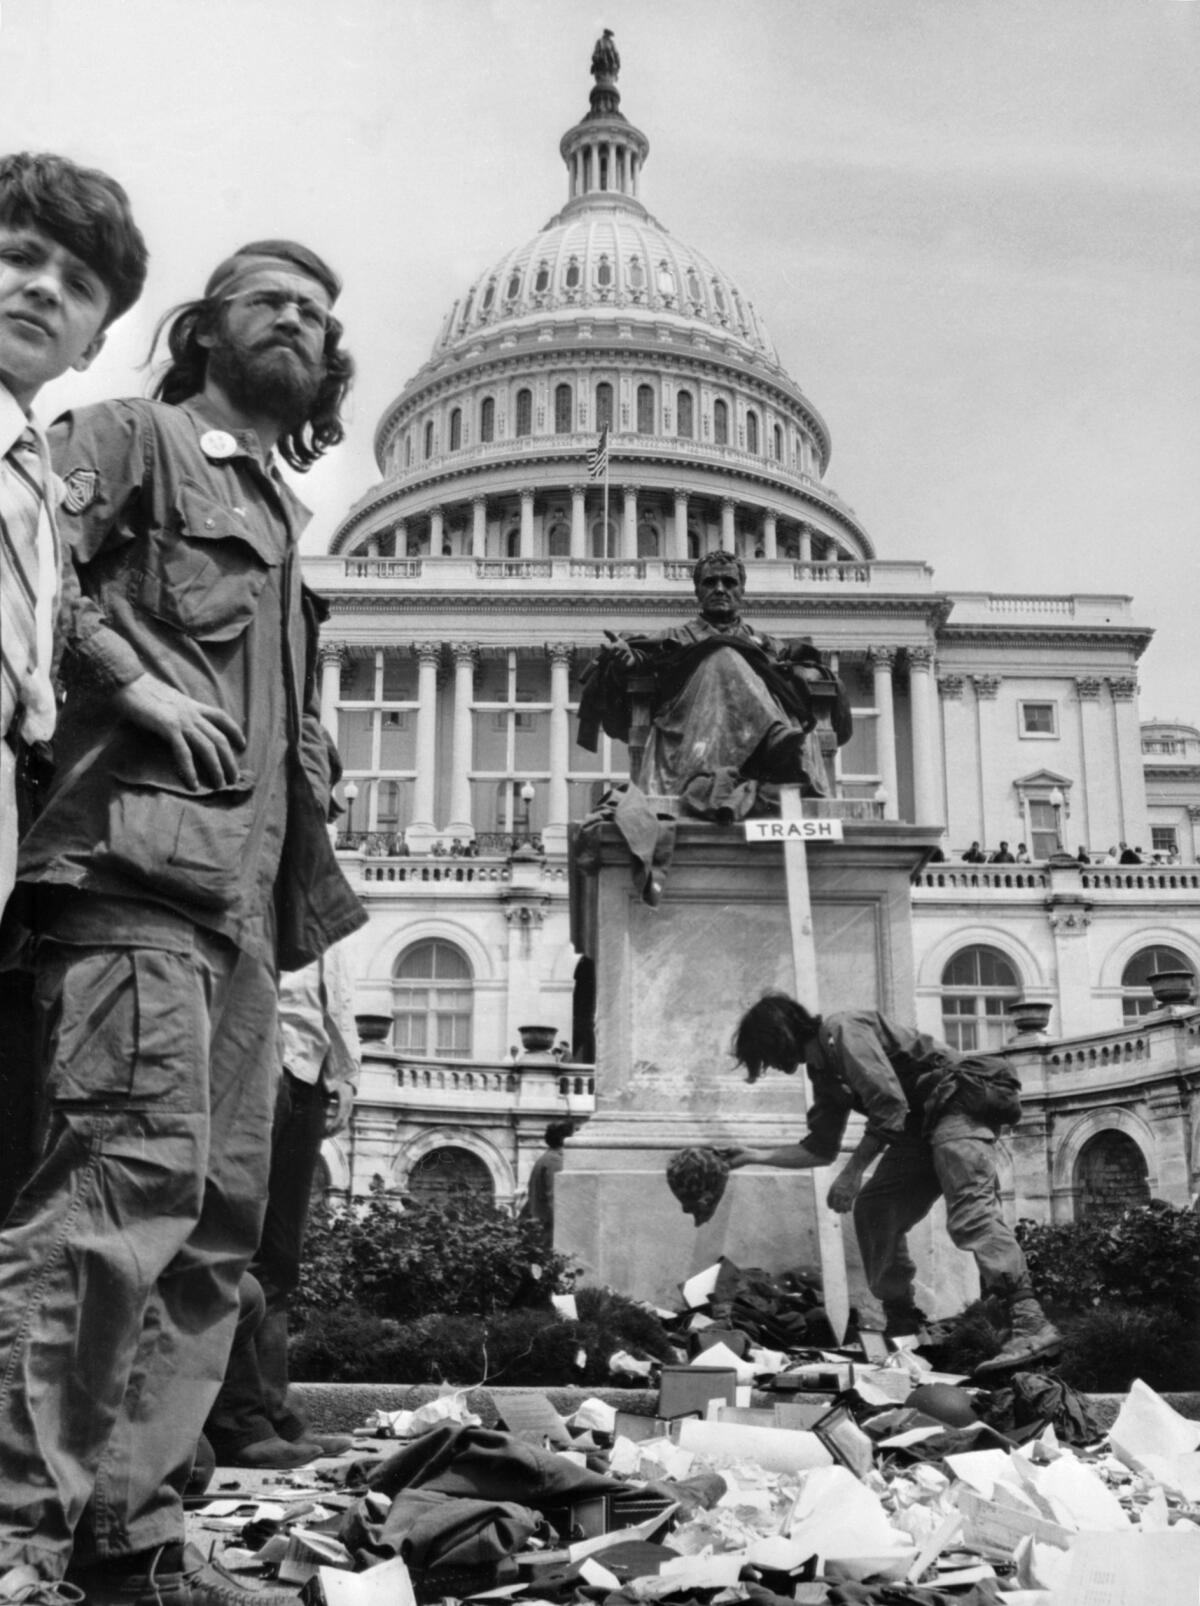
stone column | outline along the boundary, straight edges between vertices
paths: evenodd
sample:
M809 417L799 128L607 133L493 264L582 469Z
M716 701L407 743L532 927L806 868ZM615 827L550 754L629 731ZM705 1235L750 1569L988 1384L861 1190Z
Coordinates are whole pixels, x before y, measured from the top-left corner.
M1112 701L1116 767L1118 775L1118 789L1123 828L1119 835L1132 846L1140 846L1148 854L1150 846L1150 837L1137 702L1137 682L1133 676L1109 678L1109 688Z
M520 490L520 517L519 556L523 559L531 559L534 555L534 500L535 492L533 488L527 487Z
M452 735L450 821L447 830L453 836L465 837L473 833L470 778L472 751L472 709L474 668L478 655L478 647L473 643L453 643L452 648L455 682Z
M1105 752L1100 700L1102 681L1094 677L1078 677L1075 682L1079 711L1080 784L1076 810L1076 818L1071 831L1072 840L1063 844L1070 852L1080 842L1103 855L1107 846L1120 840L1113 789L1104 781L1108 771L1108 760Z
M976 749L976 734L964 696L965 676L956 674L940 676L937 683L940 700L943 751L950 757L945 768L947 823L951 843L964 850L973 839L984 840L984 828L980 814L977 788L978 760Z
M806 563L811 563L813 558L812 543L812 530L806 525L801 525L799 529L799 561Z
M380 543L378 534L368 537L365 546L366 556L370 558L378 558Z
M550 678L549 781L547 825L565 827L569 817L568 784L567 776L570 747L569 716L569 670L573 649L570 642L556 642L548 645L546 650L550 663Z
M874 701L877 712L876 729L878 763L885 794L884 818L899 819L899 808L895 718L892 675L896 654L894 647L874 646L869 648L867 656L874 678Z
M986 849L995 849L999 839L1008 835L1008 821L1003 818L1003 801L996 797L987 783L987 768L989 760L997 752L997 702L1000 677L993 675L973 675L971 679L975 693L977 730L976 741L977 780L979 804L979 838Z
M403 558L407 556L407 522L402 519L397 521L393 529L393 552L396 558Z
M486 556L487 496L477 495L471 498L472 512L472 556L478 560Z
M939 784L939 774L933 650L929 647L910 647L908 651L912 713L914 776L914 801L915 823L921 825L941 825L943 812Z
M437 676L441 658L441 642L427 641L416 644L419 667L416 748L416 771L412 825L432 832L435 826L434 818L437 696Z
M439 505L430 509L430 523L429 554L433 557L440 557L442 553L442 546L444 535L444 509Z
M638 489L637 485L626 485L622 487L623 493L623 511L620 558L631 560L637 558Z
M734 518L736 501L732 498L726 497L721 499L721 519L720 546L724 549L731 552L736 551L736 542Z
M586 486L581 484L572 484L571 489L572 504L571 511L570 553L571 559L581 559L587 557L586 504Z
M320 712L321 723L336 744L338 738L338 701L340 694L341 669L348 656L348 650L345 644L336 642L321 643L319 654L321 673Z
M672 535L673 545L671 555L676 561L688 561L688 491L677 487L674 491L674 511Z
M777 515L772 511L765 511L763 517L762 534L765 560L774 560L777 556Z

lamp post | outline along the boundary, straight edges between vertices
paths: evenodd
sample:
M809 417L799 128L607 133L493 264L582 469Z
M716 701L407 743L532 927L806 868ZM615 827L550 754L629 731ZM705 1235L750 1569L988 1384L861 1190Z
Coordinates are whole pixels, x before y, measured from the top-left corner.
M347 828L346 837L352 841L354 828L354 818L353 813L354 803L359 793L359 788L355 781L349 780L344 783L342 790L347 812Z
M1056 839L1056 844L1059 851L1063 851L1064 847L1062 824L1062 816L1065 803L1065 796L1060 787L1054 786L1049 794L1049 802L1054 812L1054 824Z
M519 790L519 796L523 805L522 828L522 835L527 842L530 838L531 811L536 792L533 783L527 780L521 786Z

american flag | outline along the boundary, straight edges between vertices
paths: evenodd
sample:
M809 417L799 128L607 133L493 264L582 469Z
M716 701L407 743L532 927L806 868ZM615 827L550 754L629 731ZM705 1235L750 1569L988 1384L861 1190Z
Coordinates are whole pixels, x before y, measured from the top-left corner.
M590 477L597 478L607 471L609 457L608 424L602 428L596 445L589 454L588 463Z

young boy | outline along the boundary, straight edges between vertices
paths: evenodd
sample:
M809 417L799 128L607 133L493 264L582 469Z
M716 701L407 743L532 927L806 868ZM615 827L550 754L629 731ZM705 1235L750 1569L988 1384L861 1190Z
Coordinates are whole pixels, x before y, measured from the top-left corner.
M58 483L51 475L45 439L29 410L41 386L71 369L86 369L100 351L107 327L138 300L146 277L147 252L124 190L108 176L55 155L24 153L0 157L0 914L13 887L19 830L28 823L28 789L20 780L29 754L51 737L55 726L54 673L65 635L84 640L101 622L92 604L81 603L72 561L60 542L55 516ZM17 1182L29 1162L34 1092L30 979L24 972L7 971L0 975L0 1214L5 1214ZM35 1568L0 1564L0 1601L49 1602L69 1598L55 1586L40 1582Z
M18 754L22 745L48 741L56 725L53 676L64 625L87 634L92 614L78 608L72 564L63 554L54 515L55 493L43 434L29 412L40 387L70 369L85 370L101 350L108 325L136 302L146 278L147 252L124 189L105 174L56 155L23 153L0 158L0 912L12 890L18 832Z

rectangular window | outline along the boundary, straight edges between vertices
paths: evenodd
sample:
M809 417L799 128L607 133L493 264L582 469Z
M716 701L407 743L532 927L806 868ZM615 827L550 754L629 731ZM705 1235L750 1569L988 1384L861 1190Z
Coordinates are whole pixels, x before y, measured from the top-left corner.
M1058 833L1057 811L1051 803L1031 800L1029 804L1029 814L1031 841L1031 857L1036 860L1045 860L1060 849Z
M1021 735L1027 737L1052 738L1057 736L1057 708L1054 702L1044 702L1024 701L1019 704Z
M1176 828L1172 826L1151 826L1151 845L1153 851L1171 853L1176 852L1178 846Z

